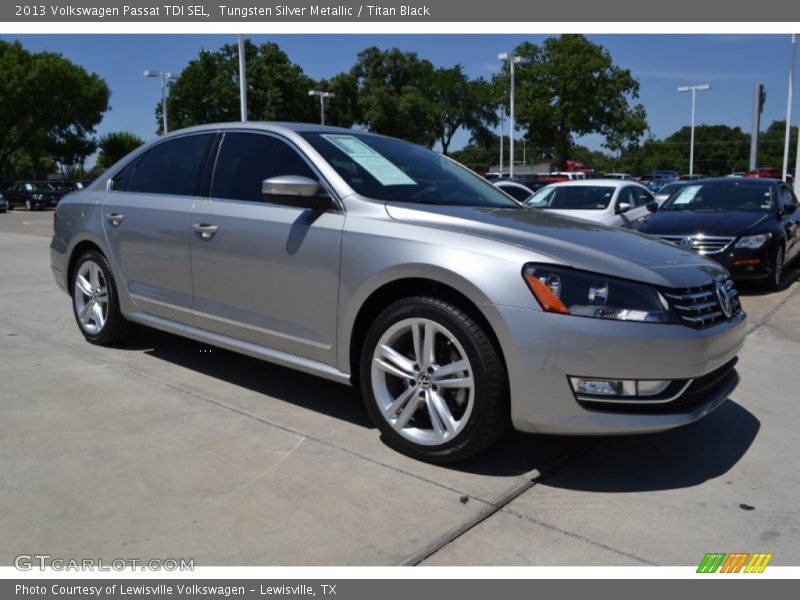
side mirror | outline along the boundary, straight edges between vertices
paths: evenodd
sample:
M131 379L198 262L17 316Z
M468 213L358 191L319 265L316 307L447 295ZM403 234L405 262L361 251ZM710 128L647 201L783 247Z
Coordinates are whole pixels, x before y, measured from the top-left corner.
M788 205L784 206L781 210L782 210L783 214L790 215L795 213L797 209L797 206L792 204L793 205Z
M658 212L657 211L659 207L659 203L656 201L651 201L646 204L646 209L652 213Z
M332 206L331 198L323 189L318 181L304 176L286 175L269 178L262 182L262 196L266 202L301 208L305 208L320 211L326 210Z
M617 214L620 214L628 212L631 208L632 207L630 203L626 202L623 202L618 204L616 211Z

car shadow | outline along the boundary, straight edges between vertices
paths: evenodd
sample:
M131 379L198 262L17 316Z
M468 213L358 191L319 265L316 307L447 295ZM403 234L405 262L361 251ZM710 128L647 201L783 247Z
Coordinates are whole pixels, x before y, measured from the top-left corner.
M358 391L351 387L243 355L175 335L144 327L138 327L129 342L118 347L123 349L141 351L148 355L198 373L323 414L352 423L360 427L373 428Z
M595 439L593 444L566 468L554 471L541 480L542 485L566 489L593 492L642 492L692 487L724 475L743 457L755 439L760 428L760 420L738 403L728 400L714 412L701 420L686 426L657 434Z
M488 450L468 460L443 467L469 474L496 477L510 477L539 472L539 484L588 491L642 491L693 486L724 474L743 456L758 433L761 424L751 413L730 399L708 416L690 425L658 434L616 437L556 436L509 432ZM357 389L219 348L211 349L205 344L149 328L139 327L128 343L120 348L144 353L177 366L368 429L374 428Z

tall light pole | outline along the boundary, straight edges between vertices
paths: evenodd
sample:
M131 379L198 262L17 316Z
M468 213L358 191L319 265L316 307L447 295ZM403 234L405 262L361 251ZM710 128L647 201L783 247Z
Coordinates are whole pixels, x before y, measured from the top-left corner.
M786 182L787 178L789 163L789 151L791 132L791 119L793 96L793 87L796 62L796 34L792 34L790 67L788 85L787 111L785 133L785 139L783 161L782 181Z
M504 126L505 110L501 105L500 112L500 157L499 161L500 173L500 177L502 177L504 164Z
M509 150L509 176L514 177L514 148L515 126L515 108L514 104L515 96L515 64L525 64L529 62L529 58L514 55L509 53L499 53L497 59L509 63L510 73L510 99L509 122L510 141Z
M710 90L710 84L700 84L702 85L686 86L682 86L677 88L678 93L683 93L691 91L692 96L691 109L691 124L690 147L689 176L693 175L694 145L695 117L696 92Z
M246 70L245 47L245 37L239 34L238 39L239 78L240 86L240 106L241 122L247 122L248 118L247 101L247 87Z
M171 81L176 81L178 76L173 74L170 72L164 72L153 70L144 70L144 77L156 77L160 78L161 92L162 116L163 134L168 133L167 104L167 84Z
M325 99L335 97L335 94L331 92L326 92L318 90L309 90L308 95L311 96L315 96L319 97L320 101L320 120L322 125L326 124L325 123Z

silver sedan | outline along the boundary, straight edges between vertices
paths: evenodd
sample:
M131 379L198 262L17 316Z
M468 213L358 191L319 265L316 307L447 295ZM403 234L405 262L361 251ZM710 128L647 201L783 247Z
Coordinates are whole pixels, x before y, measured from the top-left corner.
M483 179L443 156L400 140L355 131L301 124L239 123L191 128L159 138L118 162L86 189L66 196L57 207L50 255L55 280L70 296L76 321L86 341L102 345L120 343L134 322L359 387L371 416L392 448L434 463L461 460L486 448L510 426L522 431L559 434L622 434L659 431L692 422L719 406L739 381L733 364L744 339L746 317L723 267L701 256L640 234L524 207Z

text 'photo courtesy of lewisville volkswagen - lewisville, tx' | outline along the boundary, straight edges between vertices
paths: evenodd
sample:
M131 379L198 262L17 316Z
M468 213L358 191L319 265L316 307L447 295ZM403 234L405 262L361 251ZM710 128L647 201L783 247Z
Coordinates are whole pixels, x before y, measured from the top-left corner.
M796 577L800 560L797 362L800 358L800 239L795 36L782 30L658 32L654 25L572 33L487 20L486 31L448 29L436 6L282 5L120 5L101 17L83 3L39 6L0 28L0 573L19 597L329 596L374 597L400 577L395 594L490 593L488 579L503 579L509 593L532 593L530 577L576 587L587 577L706 579Z

